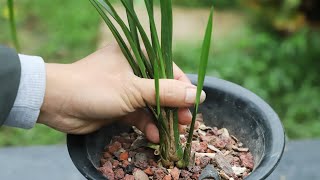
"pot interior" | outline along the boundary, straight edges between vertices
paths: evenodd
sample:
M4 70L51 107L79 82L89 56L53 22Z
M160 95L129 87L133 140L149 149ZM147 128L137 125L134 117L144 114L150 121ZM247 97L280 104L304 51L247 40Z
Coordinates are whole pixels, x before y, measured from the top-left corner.
M255 169L247 179L262 179L268 176L276 166L282 154L284 146L284 138L282 126L277 116L269 106L263 101L252 93L236 85L236 90L232 83L222 86L215 82L215 85L206 84L204 89L207 94L206 102L201 105L199 110L203 115L206 125L221 128L227 128L230 134L239 139L245 146L249 148L254 157L255 165ZM115 124L106 127L94 133L83 136L78 136L68 135L68 146L71 158L79 170L89 179L98 179L103 178L96 169L100 164L100 158L105 147L110 141L113 135L131 131L130 127Z

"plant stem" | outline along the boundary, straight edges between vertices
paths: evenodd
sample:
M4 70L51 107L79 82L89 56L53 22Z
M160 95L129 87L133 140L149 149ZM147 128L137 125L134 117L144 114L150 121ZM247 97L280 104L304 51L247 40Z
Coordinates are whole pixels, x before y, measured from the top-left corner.
M161 158L163 166L168 167L173 165L181 159L182 159L183 154L181 144L180 146L180 141L179 136L176 136L176 134L179 135L179 133L178 126L174 123L177 119L178 118L177 114L177 110L175 109L162 108L161 111L161 117L160 115L158 121L163 122L164 122L165 126L163 129L159 128L161 147L160 145Z
M14 8L14 4L13 0L7 0L7 3L9 11L9 18L11 30L11 33L14 45L17 51L20 51L20 48L17 36L17 33L15 21Z

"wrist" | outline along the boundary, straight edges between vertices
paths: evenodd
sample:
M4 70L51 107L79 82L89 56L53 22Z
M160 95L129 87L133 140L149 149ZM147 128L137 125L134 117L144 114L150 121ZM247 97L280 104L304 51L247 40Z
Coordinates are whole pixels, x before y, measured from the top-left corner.
M64 64L59 64L47 63L45 64L46 70L46 85L43 103L40 109L40 115L37 122L43 124L48 125L52 124L49 122L51 121L58 118L58 112L63 110L63 102L65 101L61 100L66 96L63 93L67 91L63 88L66 88L65 82L68 77L66 73L67 69L68 69L68 65Z

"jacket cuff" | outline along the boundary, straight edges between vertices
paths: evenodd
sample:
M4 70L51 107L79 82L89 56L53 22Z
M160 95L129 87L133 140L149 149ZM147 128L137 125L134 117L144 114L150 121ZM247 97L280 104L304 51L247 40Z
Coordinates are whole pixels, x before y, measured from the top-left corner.
M20 67L20 63L18 55L14 50L3 46L0 46L0 87L1 85L0 92L0 126L3 124L7 117L15 101L19 85L21 71Z
M40 57L33 56L19 55L21 64L21 74L20 83L17 96L13 106L8 117L4 123L4 125L21 128L28 129L33 128L38 118L43 101L44 100L46 79L45 64L42 58Z

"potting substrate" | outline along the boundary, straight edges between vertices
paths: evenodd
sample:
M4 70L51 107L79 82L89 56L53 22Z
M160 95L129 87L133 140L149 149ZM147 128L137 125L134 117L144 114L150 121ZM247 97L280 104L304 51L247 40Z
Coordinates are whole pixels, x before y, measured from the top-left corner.
M118 136L114 136L109 144L107 145L100 161L101 166L99 170L108 180L146 180L150 179L159 180L180 180L203 179L241 180L250 174L254 167L254 160L250 151L234 136L229 134L226 128L209 127L205 125L201 114L198 114L196 121L195 130L193 134L192 149L193 160L188 167L184 169L180 169L176 167L165 168L161 166L159 152L155 145L150 144L142 133L134 127L133 133L123 133ZM188 136L188 129L180 135L181 142L184 147Z

